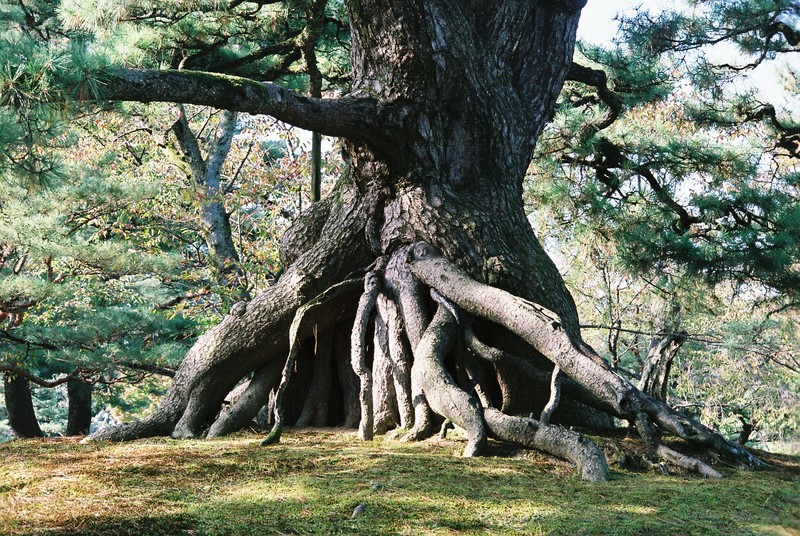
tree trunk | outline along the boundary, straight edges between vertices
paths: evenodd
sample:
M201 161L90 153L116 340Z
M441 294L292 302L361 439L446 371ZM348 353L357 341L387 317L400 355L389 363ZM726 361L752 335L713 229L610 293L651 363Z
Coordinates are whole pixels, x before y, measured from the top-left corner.
M353 88L349 97L331 102L297 98L271 86L175 73L165 73L163 91L196 102L227 99L234 109L269 110L281 118L322 133L342 136L346 170L329 197L313 205L285 235L280 254L286 270L276 285L230 315L200 339L186 357L169 391L151 418L96 434L96 438L123 439L159 434L187 437L198 436L215 416L224 397L242 376L276 358L283 364L299 328L301 338L333 329L341 318L353 318L351 362L359 377L360 437L370 439L374 433L376 357L371 349L390 355L376 363L382 379L377 389L389 392L388 363L398 362L394 407L403 410L410 425L404 439L415 440L432 434L435 413L467 430L466 456L479 453L488 435L547 450L580 464L585 479L605 479L605 461L586 439L528 418L508 415L490 407L492 388L460 353L467 349L496 371L503 402L538 397L537 416L549 399L553 366L560 367L561 406L574 398L606 413L633 422L652 445L654 455L685 463L658 443L656 427L746 463L757 463L747 452L642 392L618 375L581 338L576 307L558 271L530 229L522 199L522 185L535 142L550 117L570 64L582 0L561 0L480 2L364 0L349 3L352 43ZM402 340L390 343L389 326L374 328L373 306L385 297L399 312ZM493 335L492 346L471 344L468 327L473 319ZM512 361L520 370L548 365L540 385L530 379L540 372L512 378L507 367ZM119 79L138 84L147 73L122 74ZM111 79L105 87L124 96L131 93ZM346 292L328 293L343 282L356 281ZM378 331L378 341L370 347L368 334ZM185 75L194 86L177 87ZM513 352L521 344L526 352L514 356ZM404 347L412 354L400 359Z
M10 428L16 437L23 438L43 437L44 435L40 427L34 411L29 381L21 377L13 377L8 374L4 374L4 395Z
M92 416L92 385L86 383L81 381L74 380L67 382L68 404L68 420L65 435L68 436L85 435L89 433Z

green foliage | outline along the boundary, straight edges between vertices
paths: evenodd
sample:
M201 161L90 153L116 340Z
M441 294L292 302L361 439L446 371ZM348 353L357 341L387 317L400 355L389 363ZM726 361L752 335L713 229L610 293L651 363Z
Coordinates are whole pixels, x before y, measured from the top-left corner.
M747 1L692 3L691 9L664 10L654 15L642 10L620 18L620 33L614 49L582 43L577 61L603 70L620 101L617 121L600 126L610 104L599 100L594 87L573 83L565 87L562 108L538 148L533 195L546 204L562 207L560 216L579 225L600 228L617 242L620 258L632 271L655 274L674 262L712 283L735 280L743 284L759 284L795 301L800 277L800 246L798 168L800 126L790 106L781 109L763 102L756 88L749 86L744 68L749 58L754 66L795 50L783 33L769 32L768 27L791 10L788 3ZM727 43L738 47L741 65L730 65L731 54L723 54L717 49ZM796 87L784 84L789 102L797 102Z
M79 369L94 384L95 413L109 406L121 417L131 418L151 408L162 387L144 376L140 367L177 367L197 334L219 322L231 303L231 290L217 285L202 234L200 208L204 193L186 172L172 137L163 134L170 126L164 117L176 112L167 107L126 106L127 116L97 112L74 122L64 136L66 150L52 151L68 172L48 189L8 184L0 198L0 214L3 223L0 238L7 256L0 282L0 300L30 303L20 325L7 324L5 364L21 366L46 380ZM236 138L222 173L233 233L248 280L254 292L270 283L279 269L277 246L280 233L308 200L301 178L309 176L308 141L300 139L295 132L262 119L248 118L238 124ZM66 395L34 387L34 406L48 433L61 433L66 416ZM219 111L188 107L192 126L203 144L219 117ZM329 156L325 165L326 187L340 165ZM21 268L15 273L15 266L24 258Z
M740 419L758 423L757 441L792 441L800 431L797 390L798 316L800 273L800 166L800 123L792 106L799 98L791 64L781 67L781 59L797 52L788 30L778 30L775 21L789 22L790 3L746 0L737 2L692 2L652 14L640 8L619 17L620 31L612 47L581 43L576 62L604 72L619 102L613 102L594 86L571 81L565 86L559 111L541 139L530 173L528 196L535 228L562 268L586 325L585 335L621 371L637 381L651 341L664 332L688 331L689 336L673 367L669 401L735 439L742 425ZM761 65L762 87L753 87L747 76L755 65ZM765 91L763 76L773 72L772 90ZM766 103L764 95L771 95L776 104Z

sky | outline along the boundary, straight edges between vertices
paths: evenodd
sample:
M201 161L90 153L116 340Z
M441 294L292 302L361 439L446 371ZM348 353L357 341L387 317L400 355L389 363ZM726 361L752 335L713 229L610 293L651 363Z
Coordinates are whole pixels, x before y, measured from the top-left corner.
M660 0L637 1L629 0L589 0L582 12L578 32L578 38L595 43L600 43L610 40L615 33L616 25L613 19L618 12L628 10L639 4L654 8L663 6L664 2Z

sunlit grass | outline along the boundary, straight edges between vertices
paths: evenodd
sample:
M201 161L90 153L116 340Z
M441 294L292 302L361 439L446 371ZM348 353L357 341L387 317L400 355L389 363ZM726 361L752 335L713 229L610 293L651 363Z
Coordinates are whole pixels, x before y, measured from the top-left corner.
M328 431L288 431L279 445L261 448L256 435L240 435L231 439L204 441L147 440L121 444L78 444L72 440L16 441L0 445L0 534L329 534L799 534L800 462L784 457L782 471L754 472L724 469L727 478L719 482L684 476L666 476L613 470L609 483L591 484L579 481L570 465L535 452L521 451L510 457L457 458L461 444L452 440L407 444L379 439L370 443L360 443L352 432ZM363 504L364 513L352 518L353 509ZM493 452L507 454L506 449L494 444Z

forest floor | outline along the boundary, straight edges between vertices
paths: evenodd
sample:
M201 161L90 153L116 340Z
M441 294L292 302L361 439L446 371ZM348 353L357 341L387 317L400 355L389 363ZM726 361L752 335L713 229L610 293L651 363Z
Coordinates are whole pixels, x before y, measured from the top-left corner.
M571 465L534 451L517 450L492 442L488 456L468 460L457 456L464 444L456 438L411 444L380 438L368 443L358 441L353 431L329 430L286 430L279 445L261 448L258 434L240 434L221 440L195 441L156 439L119 444L80 444L74 439L18 440L0 445L0 534L151 535L204 534L629 534L668 535L747 534L800 535L800 457L764 455L775 469L757 472L721 467L725 479L711 480L680 474L666 475L620 468L612 463L609 482L596 484L579 481ZM622 437L599 439L612 452L636 450L635 441Z

